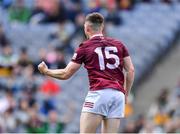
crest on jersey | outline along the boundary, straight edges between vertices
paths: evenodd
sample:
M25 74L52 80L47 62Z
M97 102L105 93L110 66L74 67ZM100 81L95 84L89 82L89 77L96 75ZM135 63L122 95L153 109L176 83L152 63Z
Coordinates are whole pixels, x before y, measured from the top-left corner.
M72 58L74 60L75 60L77 56L77 52L76 54L75 52Z

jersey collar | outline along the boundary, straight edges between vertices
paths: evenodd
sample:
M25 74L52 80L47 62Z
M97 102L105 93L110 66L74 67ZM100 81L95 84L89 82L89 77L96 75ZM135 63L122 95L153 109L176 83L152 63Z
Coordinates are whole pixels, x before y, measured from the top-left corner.
M95 34L92 36L91 36L90 40L91 39L98 36L103 36L103 34Z

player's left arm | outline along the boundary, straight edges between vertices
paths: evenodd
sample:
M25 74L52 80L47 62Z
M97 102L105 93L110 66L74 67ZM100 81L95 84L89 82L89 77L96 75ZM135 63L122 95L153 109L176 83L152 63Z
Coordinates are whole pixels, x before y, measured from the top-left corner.
M65 80L71 77L81 66L82 65L71 61L64 69L48 69L47 64L46 66L45 62L41 62L38 66L38 68L41 73L54 78L62 80Z
M131 60L130 56L128 56L123 59L124 64L124 68L126 72L125 83L126 95L128 95L130 91L133 84L135 72L134 66Z

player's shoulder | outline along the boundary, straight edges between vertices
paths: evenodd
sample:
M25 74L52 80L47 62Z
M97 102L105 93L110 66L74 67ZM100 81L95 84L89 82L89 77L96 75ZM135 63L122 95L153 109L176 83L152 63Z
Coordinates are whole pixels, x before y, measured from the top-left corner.
M83 48L85 45L85 43L83 42L79 44L79 48Z
M106 37L106 40L109 42L111 42L116 45L124 46L123 42L120 40L110 37Z

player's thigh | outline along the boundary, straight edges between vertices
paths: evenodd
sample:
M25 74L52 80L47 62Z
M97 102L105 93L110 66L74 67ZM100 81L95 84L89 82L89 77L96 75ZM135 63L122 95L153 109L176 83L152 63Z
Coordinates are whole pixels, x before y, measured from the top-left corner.
M102 133L118 133L120 124L120 118L111 118L109 119L104 119L102 122L102 128L101 129Z
M101 115L90 113L86 112L82 112L81 114L80 121L80 133L95 133L97 128L100 124L103 118L103 116Z

